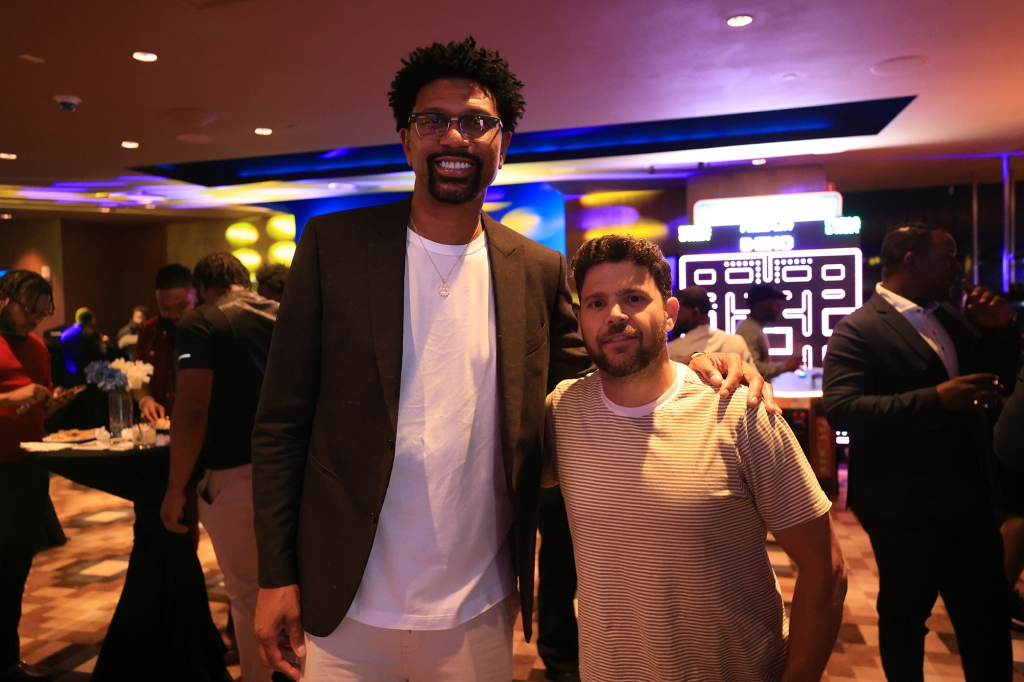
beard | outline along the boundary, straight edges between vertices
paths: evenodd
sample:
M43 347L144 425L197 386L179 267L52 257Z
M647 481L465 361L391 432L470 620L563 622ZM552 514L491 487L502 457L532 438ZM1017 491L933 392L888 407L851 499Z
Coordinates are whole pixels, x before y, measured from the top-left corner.
M649 339L639 328L624 324L618 326L600 335L595 347L585 340L586 350L595 364L601 371L614 378L623 378L639 374L651 367L660 356L665 346L665 337L668 324L665 320L658 327ZM627 334L637 339L640 347L630 354L620 354L614 359L603 350L604 339L621 334Z
M463 204L471 201L479 195L482 185L482 164L478 157L468 152L447 151L434 154L427 158L428 178L428 190L431 196L438 202L452 204ZM435 162L442 157L459 157L471 162L473 166L469 175L464 178L442 178L437 172Z

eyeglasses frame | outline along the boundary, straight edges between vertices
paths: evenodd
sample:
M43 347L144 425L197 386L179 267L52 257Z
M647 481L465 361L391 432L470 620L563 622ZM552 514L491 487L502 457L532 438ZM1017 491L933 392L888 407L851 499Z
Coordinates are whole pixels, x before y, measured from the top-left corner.
M456 117L450 116L441 112L414 112L409 115L408 124L417 134L422 139L435 140L442 140L450 131L452 122L458 121L460 134L465 140L474 142L479 141L490 142L493 138L485 135L475 138L469 136L466 132L463 126L463 118L477 118L490 120L495 122L496 126L492 129L491 134L495 131L503 131L503 124L501 118L497 117L479 114L466 114ZM449 119L447 125L443 133L436 138L423 135L416 124L416 116L429 116Z

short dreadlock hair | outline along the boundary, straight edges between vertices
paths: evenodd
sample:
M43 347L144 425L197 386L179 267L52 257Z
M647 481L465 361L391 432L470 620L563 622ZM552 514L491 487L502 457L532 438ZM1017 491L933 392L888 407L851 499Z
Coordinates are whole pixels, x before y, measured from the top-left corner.
M648 240L627 235L612 234L593 239L584 243L574 256L570 265L577 291L581 296L586 275L590 268L600 264L630 262L636 266L645 267L651 275L663 299L671 298L672 284L671 269L660 248Z
M522 118L526 104L520 92L524 84L510 71L508 61L501 58L498 52L476 47L476 40L472 36L461 42L451 42L446 45L435 43L428 47L417 48L402 62L404 66L397 73L392 83L388 98L396 120L396 130L407 128L419 91L428 84L442 78L461 78L477 82L495 98L499 117L505 132L514 132L517 122Z
M208 289L222 287L227 288L233 285L237 285L247 288L251 287L251 279L248 271L242 263L233 254L226 252L217 252L204 257L198 262L193 270L193 280L195 289L199 290L200 284Z
M40 296L48 296L50 300L47 316L52 315L54 311L53 293L51 285L39 274L28 270L15 269L6 272L0 279L0 300L15 298L30 309L34 307Z

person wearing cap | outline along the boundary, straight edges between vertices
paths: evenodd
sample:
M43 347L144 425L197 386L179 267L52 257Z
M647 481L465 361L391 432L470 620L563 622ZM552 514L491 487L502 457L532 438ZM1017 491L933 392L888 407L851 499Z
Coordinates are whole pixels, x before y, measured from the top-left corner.
M722 330L711 328L709 318L711 302L707 292L700 286L692 285L677 292L675 296L680 304L680 311L675 326L683 335L667 344L672 361L683 362L696 351L711 352L736 353L741 356L744 361L753 363L753 358L745 340L739 335L726 333Z
M781 301L785 299L785 295L769 285L759 285L752 288L747 295L747 301L750 311L749 315L736 329L736 334L743 338L753 358L753 363L765 379L769 381L780 374L796 370L802 362L800 356L794 355L782 363L773 363L770 358L767 338L763 330L765 323L776 321L781 313L782 307Z

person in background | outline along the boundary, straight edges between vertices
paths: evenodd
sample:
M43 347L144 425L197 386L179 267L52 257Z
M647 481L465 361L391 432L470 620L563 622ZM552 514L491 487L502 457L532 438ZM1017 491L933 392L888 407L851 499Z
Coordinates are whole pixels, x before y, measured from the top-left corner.
M69 377L74 377L73 381L74 385L85 384L85 369L90 363L107 359L109 337L95 331L94 326L96 321L95 314L88 308L83 307L77 310L75 316L75 323L61 333L60 340L64 353L64 361L66 372Z
M579 579L580 673L585 682L627 679L648 682L681 682L685 680L819 681L836 642L847 587L845 565L828 511L830 507L791 429L781 417L747 406L744 389L725 399L687 366L671 361L665 340L680 308L671 294L671 271L659 248L648 240L614 234L584 243L570 263L581 302L580 329L588 354L599 370L583 378L561 382L548 398L545 484L561 483L575 550ZM789 619L764 541L768 530L799 567Z
M193 272L194 287L205 303L186 313L177 327L175 341L178 369L174 412L171 427L171 465L168 485L160 516L170 532L184 533L189 530L182 522L187 497L185 490L201 457L205 472L197 487L200 520L208 533L224 577L225 590L230 598L243 682L267 682L272 672L261 664L254 632L254 619L258 589L257 551L254 527L251 438L279 304L250 291L249 274L244 265L230 253L211 253L198 262Z
M753 357L744 338L736 334L729 334L719 329L710 329L709 314L712 309L710 298L705 290L701 286L693 285L677 292L675 297L679 302L680 308L674 329L683 335L668 343L670 358L675 361L682 361L696 351L737 353L747 362L753 362Z
M879 647L884 671L889 680L922 680L928 618L938 596L942 597L954 629L966 681L1010 681L1013 670L1003 544L992 508L984 408L998 402L996 380L1009 383L1016 374L1020 343L1006 300L983 287L959 281L967 298L964 312L944 302L950 299L962 273L954 237L945 230L915 224L892 229L881 244L882 278L869 301L836 325L824 358L823 403L831 427L850 432L848 502L868 535L878 564Z
M21 659L18 629L21 613L21 600L48 502L49 474L19 447L20 442L41 440L45 436L44 419L64 405L73 393L52 390L49 353L41 338L31 332L54 311L50 284L37 273L23 270L10 270L0 278L0 682L41 681L53 679L50 671L24 663Z
M1002 412L995 426L993 441L995 453L999 460L1008 468L1020 473L1024 473L1024 370L1023 368L1017 378L1013 392L1005 404Z
M150 382L133 393L139 404L141 415L147 422L154 423L172 414L175 398L176 368L174 349L176 329L187 312L195 308L196 294L193 285L191 271L185 265L170 264L158 269L155 280L155 296L158 315L140 324L136 349L136 359L153 365L154 369Z
M287 266L280 264L267 264L262 266L256 271L257 289L257 293L261 296L268 299L280 302L286 282L289 270Z
M149 310L144 306L140 305L134 307L132 313L132 317L128 324L123 327L118 331L116 339L118 348L122 356L129 360L135 360L136 345L140 326L149 316Z
M782 309L781 301L785 299L785 295L767 284L753 287L748 293L747 302L750 312L747 317L736 329L736 334L743 338L753 358L753 363L760 373L769 381L782 373L795 371L802 363L800 356L795 355L780 363L772 363L769 351L770 347L764 332L764 324L777 321Z

